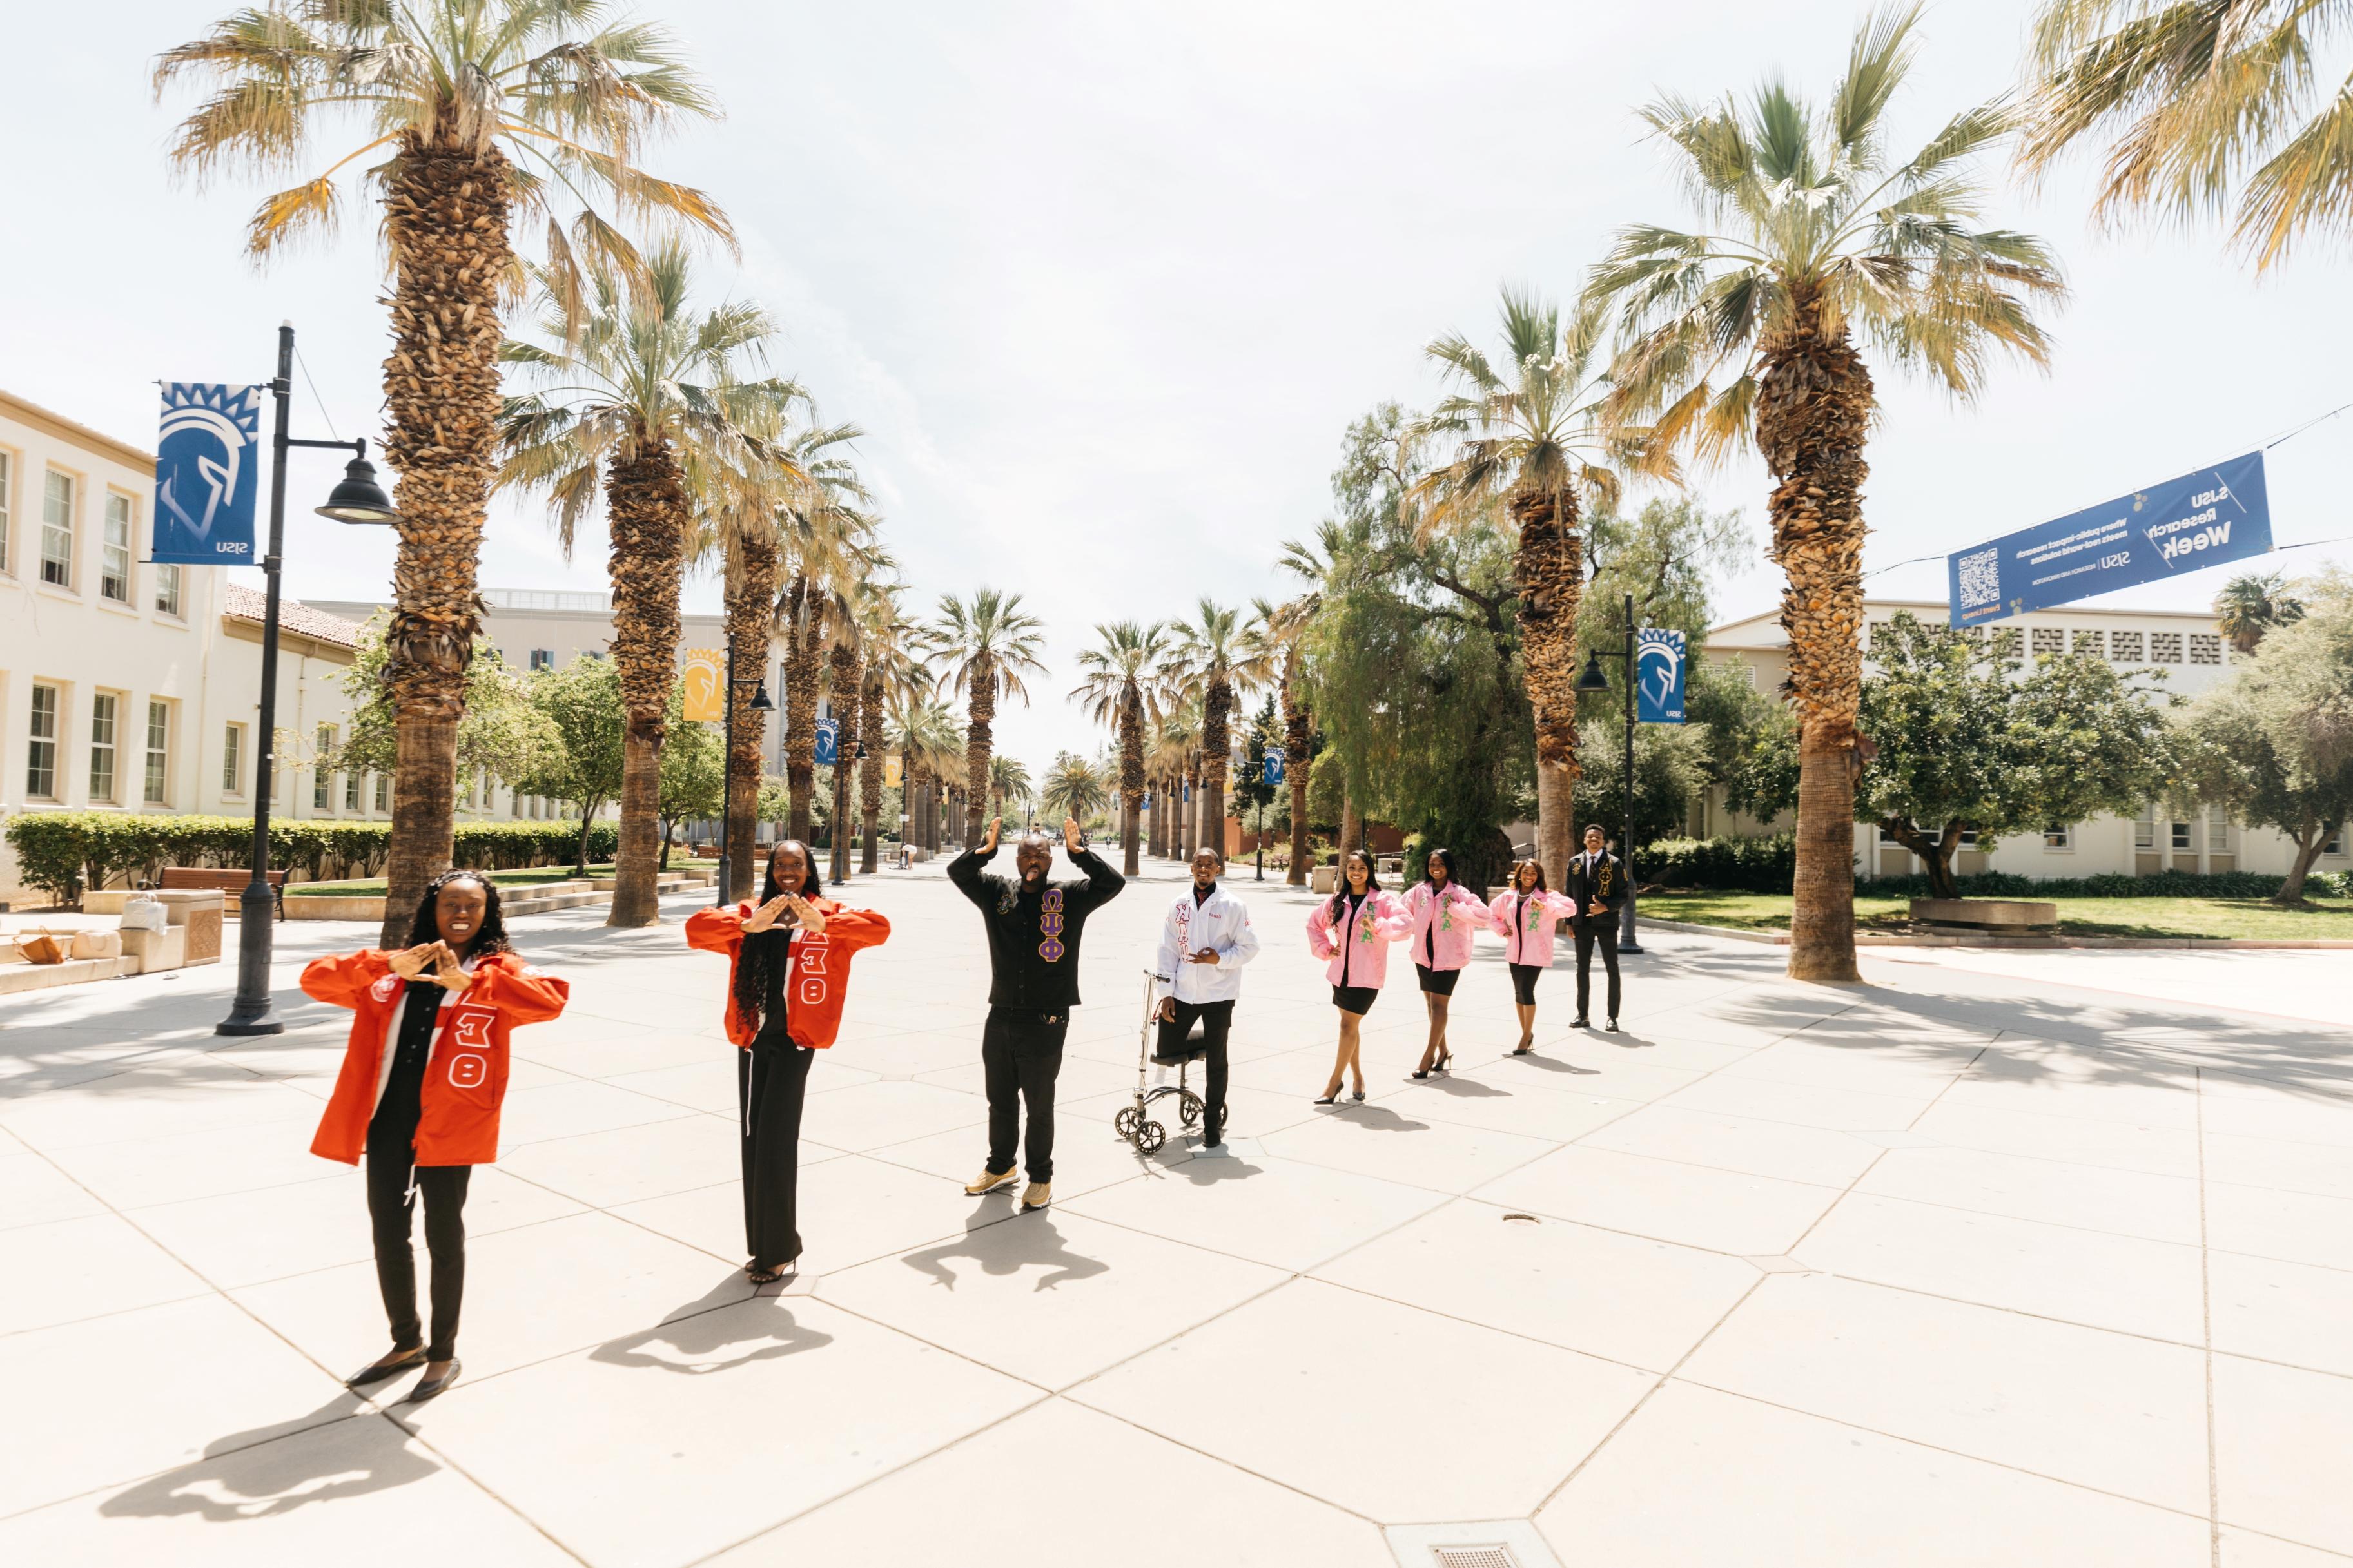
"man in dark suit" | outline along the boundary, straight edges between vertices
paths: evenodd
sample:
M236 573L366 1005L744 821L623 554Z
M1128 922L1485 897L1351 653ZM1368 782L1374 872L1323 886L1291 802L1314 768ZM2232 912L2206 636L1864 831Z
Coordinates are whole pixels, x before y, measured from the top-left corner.
M1590 824L1584 831L1584 851L1571 860L1564 889L1578 910L1572 921L1577 960L1577 1014L1572 1026L1589 1028L1590 960L1598 943L1607 973L1607 1029L1616 1032L1620 1002L1620 984L1618 961L1619 913L1627 894L1623 862L1607 851L1604 829Z

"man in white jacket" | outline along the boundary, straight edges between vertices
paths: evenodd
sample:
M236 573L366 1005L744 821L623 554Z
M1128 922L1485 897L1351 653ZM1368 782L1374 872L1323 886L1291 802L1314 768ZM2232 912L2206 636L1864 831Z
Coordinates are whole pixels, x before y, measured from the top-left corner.
M1161 1055L1179 1052L1197 1018L1202 1023L1206 1049L1202 1129L1204 1148L1221 1146L1229 1069L1227 1045L1234 1005L1239 994L1241 969L1260 950L1244 901L1218 886L1225 860L1218 849L1204 847L1192 860L1193 885L1175 900L1166 915L1155 968Z

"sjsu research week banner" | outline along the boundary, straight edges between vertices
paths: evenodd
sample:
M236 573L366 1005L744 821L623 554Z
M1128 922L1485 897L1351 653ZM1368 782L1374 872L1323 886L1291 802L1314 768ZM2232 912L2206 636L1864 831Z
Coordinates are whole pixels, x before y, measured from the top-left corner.
M157 563L220 565L254 565L255 512L260 457L259 423L265 387L212 384L163 383L151 560Z
M2263 455L2259 450L1952 554L1948 558L1949 624L1956 627L1982 624L2270 552L2273 547Z

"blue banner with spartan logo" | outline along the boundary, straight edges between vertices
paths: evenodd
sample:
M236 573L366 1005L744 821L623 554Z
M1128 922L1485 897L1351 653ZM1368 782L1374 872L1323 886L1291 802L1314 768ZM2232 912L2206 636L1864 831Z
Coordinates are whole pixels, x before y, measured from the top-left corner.
M1638 632L1636 656L1637 721L1645 723L1682 723L1685 721L1686 634L1679 629L1644 628Z
M255 517L260 451L259 433L264 387L164 382L162 390L150 560L157 563L247 566L255 563Z
M1952 554L1948 558L1949 624L1955 627L1978 625L2263 553L2273 549L2263 455L2259 450Z

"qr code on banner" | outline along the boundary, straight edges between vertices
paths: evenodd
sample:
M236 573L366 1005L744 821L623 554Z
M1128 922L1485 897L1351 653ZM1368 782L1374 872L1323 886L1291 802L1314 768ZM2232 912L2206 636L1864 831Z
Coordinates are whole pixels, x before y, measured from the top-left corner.
M1998 603L2000 599L1999 549L1993 548L1960 557L1958 590L1963 605L1972 607Z

